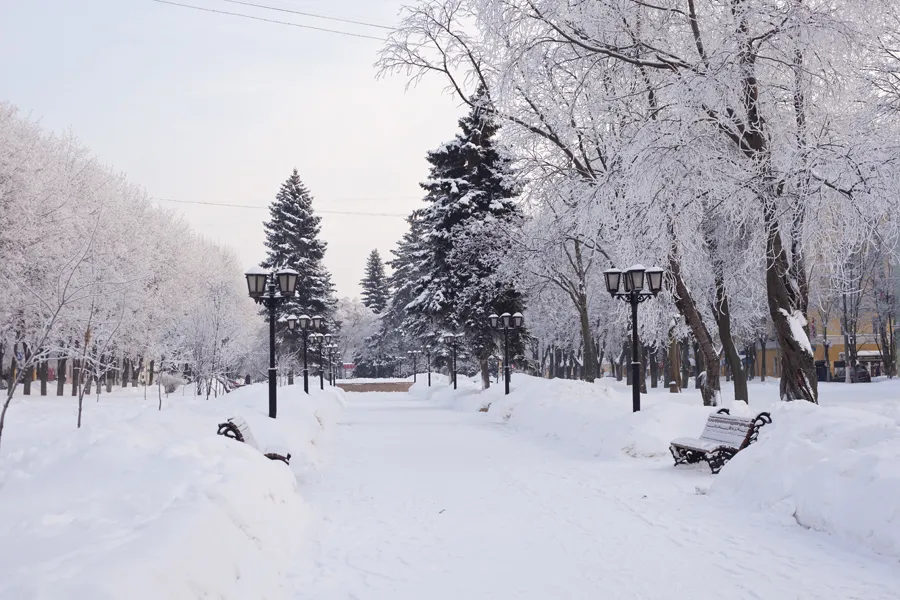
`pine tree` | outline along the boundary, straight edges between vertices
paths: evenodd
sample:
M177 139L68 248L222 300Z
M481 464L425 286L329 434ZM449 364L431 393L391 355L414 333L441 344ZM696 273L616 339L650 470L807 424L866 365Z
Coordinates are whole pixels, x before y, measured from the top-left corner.
M362 296L363 304L369 308L376 314L380 314L387 306L389 299L389 291L387 278L384 271L384 265L377 249L373 249L369 255L367 260L365 276L361 282L363 290Z
M458 122L462 131L450 142L428 154L427 160L432 165L429 179L421 185L426 191L426 206L421 212L422 248L409 254L413 263L397 276L407 277L396 293L409 299L404 307L409 316L405 321L406 332L421 334L424 323L448 330L461 330L465 333L468 349L480 363L484 385L488 386L487 361L495 349L494 336L486 320L490 313L515 312L521 309L521 300L510 284L497 278L500 237L497 230L519 215L514 201L515 191L507 182L510 168L508 161L499 154L494 139L499 127L487 111L478 106L488 100L482 90L475 97L476 108ZM404 285L409 288L401 294Z
M321 218L313 214L312 197L300 179L296 168L292 174L283 184L270 208L270 220L264 224L266 237L267 257L261 264L266 269L292 268L298 271L297 297L279 306L279 314L330 315L335 304L333 287L330 274L322 263L327 244L319 238Z

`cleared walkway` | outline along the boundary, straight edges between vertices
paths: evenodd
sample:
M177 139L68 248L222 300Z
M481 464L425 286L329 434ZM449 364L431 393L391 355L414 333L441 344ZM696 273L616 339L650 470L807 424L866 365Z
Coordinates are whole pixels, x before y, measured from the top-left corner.
M683 600L798 599L900 599L900 565L855 548L843 551L827 536L738 511L731 512L716 501L694 491L700 475L647 461L592 461L570 457L507 432L502 426L487 424L482 415L445 410L400 394L352 394L319 480L305 484L303 492L316 516L308 533L312 539L297 587L297 599L421 600L510 599L650 599Z

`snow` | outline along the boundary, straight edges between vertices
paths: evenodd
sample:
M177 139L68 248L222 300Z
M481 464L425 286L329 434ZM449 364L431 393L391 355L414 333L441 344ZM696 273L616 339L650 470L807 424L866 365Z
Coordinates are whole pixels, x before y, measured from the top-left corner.
M267 419L266 385L256 385L207 401L174 394L163 400L163 411L157 411L154 395L144 401L142 388L130 389L85 400L84 428L76 430L74 398L17 398L11 406L0 453L0 598L14 600L35 598L74 599L193 599L203 597L234 599L287 597L286 576L304 540L302 533L310 514L297 489L298 482L312 475L319 458L316 448L340 411L342 393L336 390L307 397L296 387L279 389L279 419ZM292 455L291 466L267 459L251 447L215 434L218 423L233 415L247 419L260 446L287 446Z
M804 328L808 324L802 313L798 311L789 312L784 309L778 309L787 320L791 330L791 334L804 351L811 356L815 356L813 350Z
M674 395L656 388L642 398L643 411L632 414L629 389L609 377L593 384L513 375L511 396L498 384L483 392L475 379L461 377L455 392L446 376L433 374L431 388L422 375L409 393L347 394L333 388L305 396L298 385L279 388L279 419L266 418L266 386L249 386L209 402L172 394L160 413L136 388L87 402L84 428L76 431L70 398L16 399L0 455L0 599L61 598L276 598L390 600L482 598L628 598L894 600L900 587L900 382L821 384L822 405L778 402L778 380L750 384L750 404L729 402L732 415L750 416L769 410L775 423L764 427L758 443L743 451L714 477L705 465L673 467L667 444L676 437L699 436L713 407L703 407L697 389ZM264 459L254 448L214 435L215 425L231 415L246 419L261 447L286 447L293 454L291 466Z
M659 448L673 432L699 434L704 414L697 392L671 398L665 394L649 394L647 414L626 415L630 400L624 390L598 384L592 396L589 385L562 381L548 382L516 375L511 400L500 399L494 389L482 394L473 381L461 378L455 395L444 377L434 379L432 389L418 384L411 394L367 394L350 398L328 449L321 478L300 488L314 515L298 587L304 599L358 598L368 600L491 598L584 598L799 599L896 598L900 577L895 561L837 541L709 490L714 477L702 468L675 468ZM493 403L488 413L476 412L488 399ZM631 434L641 439L632 448L625 440ZM631 433L613 432L624 425ZM591 442L591 432L603 439Z

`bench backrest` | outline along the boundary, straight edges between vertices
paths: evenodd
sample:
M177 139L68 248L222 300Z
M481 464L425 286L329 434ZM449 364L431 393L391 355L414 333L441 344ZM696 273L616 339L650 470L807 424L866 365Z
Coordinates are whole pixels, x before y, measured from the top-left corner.
M754 422L752 418L741 417L724 414L711 414L708 419L700 438L700 439L712 441L738 450L742 449L748 442L750 435L754 428Z

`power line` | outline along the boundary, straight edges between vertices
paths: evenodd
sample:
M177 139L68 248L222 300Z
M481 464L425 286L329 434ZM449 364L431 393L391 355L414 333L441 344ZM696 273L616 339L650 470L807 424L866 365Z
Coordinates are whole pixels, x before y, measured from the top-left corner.
M183 204L204 205L209 206L263 210L268 210L267 206L250 205L201 201L181 200L165 198L153 198L158 201ZM340 211L316 209L316 213L337 215L356 216L367 216L384 217L405 218L409 215L398 213L383 213L356 211Z
M313 26L281 21L215 9L202 7L175 2L168 0L150 0L158 3L192 9L205 12L232 16L270 23L331 33L353 37L369 39L380 41L386 41L385 39L374 36L330 29Z
M361 21L312 13L290 9L268 6L240 0L222 0L225 2L269 10L321 19L365 26L392 31L394 28L387 26Z

